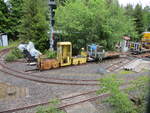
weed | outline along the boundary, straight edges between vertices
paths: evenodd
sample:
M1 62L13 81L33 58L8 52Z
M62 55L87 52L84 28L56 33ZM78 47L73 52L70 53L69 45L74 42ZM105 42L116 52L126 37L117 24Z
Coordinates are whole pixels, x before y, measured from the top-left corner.
M111 95L108 99L109 104L111 105L115 113L136 113L135 109L133 105L133 104L128 97L129 96L118 88L121 86L122 82L121 80L117 80L117 76L113 74L114 75L107 76L103 78L100 79L101 87L100 85L101 89L97 92L100 93L108 93L108 91Z
M18 59L20 59L24 57L23 53L17 48L15 48L11 50L5 57L5 61L10 62L14 61Z
M46 57L49 58L56 58L57 53L54 51L46 50L44 53L44 55L48 56Z
M36 113L64 113L64 112L56 108L56 107L59 103L59 100L57 99L55 99L49 102L52 104L48 107L39 107Z

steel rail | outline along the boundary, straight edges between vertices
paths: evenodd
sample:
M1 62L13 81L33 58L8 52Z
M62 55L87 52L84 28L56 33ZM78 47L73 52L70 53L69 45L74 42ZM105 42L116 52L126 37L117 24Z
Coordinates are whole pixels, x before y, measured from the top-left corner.
M39 106L47 105L51 103L52 102L42 102L37 104L33 104L26 106L20 107L11 109L0 111L0 113L10 113L22 110L33 108ZM75 103L59 106L61 107L56 107L59 109L61 109L71 106L82 103L89 101L96 100L96 99L101 97L102 98L107 96L109 94L101 94L103 95L96 96L91 98L85 99L81 101ZM99 90L92 90L94 91L90 91L75 95L63 98L58 99L60 100L63 101L61 100L71 99L75 97L77 97L89 94L94 93Z

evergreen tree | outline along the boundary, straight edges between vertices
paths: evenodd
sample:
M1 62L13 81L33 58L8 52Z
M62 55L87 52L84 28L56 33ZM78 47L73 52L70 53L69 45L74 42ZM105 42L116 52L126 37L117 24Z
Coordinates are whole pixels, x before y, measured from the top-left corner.
M7 33L9 32L8 19L8 9L6 3L5 4L4 0L0 0L0 32Z
M49 21L47 20L48 14L48 1L46 0L26 0L24 1L23 12L23 17L21 21L22 24L21 25L20 29L21 33L20 36L22 40L30 41L29 40L34 42L36 47L40 50L43 51L47 48L49 47L48 42L48 35L49 25Z
M23 14L22 10L23 4L23 0L10 0L8 1L10 13L9 14L9 19L10 33L9 34L12 39L18 39L19 31L19 26L21 23L21 18Z
M136 30L140 35L143 31L144 33L144 22L143 15L144 17L143 13L142 6L138 4L137 4L135 8L133 16L134 16L136 24L135 23L136 27Z
M129 16L132 16L133 18L134 9L132 4L127 4L127 6L125 8L126 12L125 10L126 13L125 14Z
M144 28L149 31L150 31L150 7L148 6L147 6L143 9L144 17Z

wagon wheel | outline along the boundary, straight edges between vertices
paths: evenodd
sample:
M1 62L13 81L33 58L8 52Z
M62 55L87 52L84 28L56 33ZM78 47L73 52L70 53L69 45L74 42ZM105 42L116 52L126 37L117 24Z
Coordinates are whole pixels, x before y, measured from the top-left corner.
M58 68L59 67L59 63L55 61L55 62L52 63L52 67L54 68Z
M102 61L102 57L99 57L98 60L99 63L103 62Z

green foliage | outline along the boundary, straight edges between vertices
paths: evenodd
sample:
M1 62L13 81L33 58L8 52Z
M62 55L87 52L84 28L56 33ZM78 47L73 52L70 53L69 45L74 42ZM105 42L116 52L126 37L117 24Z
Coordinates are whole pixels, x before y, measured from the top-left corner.
M144 23L144 29L148 30L149 32L150 30L150 6L146 6L143 10L143 16L144 14L143 18L145 19L143 19Z
M137 4L135 8L130 4L129 4L124 8L126 9L126 13L125 14L129 16L134 18L135 25L134 23L135 27L135 28L139 35L141 35L141 33L148 30L150 31L150 7L148 6L147 6L143 8L142 7L140 4ZM136 38L139 40L142 38L140 36Z
M48 107L39 107L36 113L64 113L64 112L56 108L55 106L59 104L59 101L58 100L54 100L50 102L52 104Z
M23 0L8 0L7 3L8 3L9 11L9 28L10 26L8 34L10 38L11 36L11 39L15 40L19 38L18 36L19 34L19 27L21 23L21 19L23 15L22 9L23 7Z
M10 52L17 57L19 59L24 57L23 53L17 48L15 48Z
M20 59L24 57L23 53L17 48L12 49L5 57L5 59L7 62L11 62L14 61L18 59Z
M120 86L122 82L119 80L117 80L116 75L110 75L110 76L102 78L101 80L100 78L100 82L101 86L100 84L101 90L100 88L99 93L108 93L108 91L111 95L108 100L108 101L112 107L115 113L136 113L136 112L134 108L133 103L129 100L128 95L119 89Z
M120 70L118 74L124 75L127 74L133 74L135 72L131 71L121 70L121 72Z
M2 32L3 33L7 33L9 29L8 22L8 8L5 2L3 1L5 0L0 0L0 34Z
M16 40L18 41L13 41L9 40L9 45L7 46L0 46L0 50L7 48L17 47L20 43L20 41Z
M33 42L34 42L35 46L38 50L43 51L48 48L48 33L49 27L48 10L48 4L47 6L48 1L46 0L45 1L41 0L24 0L23 11L23 17L21 21L20 32L20 36L22 40L29 40Z
M5 61L9 62L13 62L13 61L17 60L17 57L11 53L8 53L5 57Z
M81 47L85 47L87 44L92 43L96 43L101 45L108 49L113 49L116 42L117 42L122 39L120 38L125 35L129 35L134 38L137 37L137 32L136 34L133 19L123 14L125 13L124 9L119 6L117 2L112 2L112 3L108 5L108 3L104 0L73 0L71 1L67 1L64 6L59 6L56 11L56 29L60 29L65 32L64 33L64 40L71 41L73 44L73 48L77 49L78 51Z
M143 13L142 6L138 4L137 4L134 10L134 14L133 15L135 19L136 25L136 29L139 34L141 34L144 30L144 22L143 15L144 17Z
M148 96L149 92L149 82L150 80L149 75L143 75L139 77L135 80L131 81L131 85L132 84L127 90L128 94L129 93L133 92L134 93L134 97L138 98L141 102L141 106L140 104L136 109L137 113L145 113L148 101L148 99L147 101L149 94Z
M47 58L56 58L57 54L55 51L46 50L44 53L44 56L45 54Z

